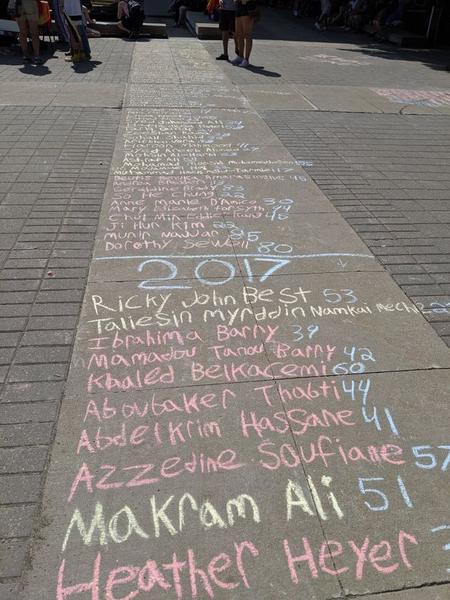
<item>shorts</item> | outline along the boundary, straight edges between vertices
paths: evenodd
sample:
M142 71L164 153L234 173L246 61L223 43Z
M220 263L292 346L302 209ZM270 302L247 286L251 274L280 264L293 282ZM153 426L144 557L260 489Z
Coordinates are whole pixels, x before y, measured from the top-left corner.
M234 32L235 28L235 10L223 10L223 9L219 11L219 27L220 31Z
M38 21L39 16L38 5L37 0L22 0L21 5L20 13L17 17L17 20Z
M245 4L243 4L238 0L236 8L235 15L237 17L248 16L250 11L251 12L255 10L256 10L256 3L254 0L250 0Z

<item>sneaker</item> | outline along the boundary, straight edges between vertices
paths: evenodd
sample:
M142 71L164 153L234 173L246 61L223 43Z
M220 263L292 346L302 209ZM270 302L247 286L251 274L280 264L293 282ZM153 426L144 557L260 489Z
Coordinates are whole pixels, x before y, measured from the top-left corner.
M23 56L23 62L28 64L32 62L31 58L27 56Z
M240 67L244 67L245 68L250 66L250 63L245 59L243 59L238 66Z
M33 59L33 63L37 65L42 65L44 61L42 57L40 56L35 56Z
M226 54L221 54L220 56L216 57L216 60L221 60L228 61L229 59L228 55Z
M64 62L72 62L73 58L72 54L70 52L69 54L65 56L64 60L66 61Z
M315 26L317 30L322 31L322 29L321 25L317 22L313 25Z
M293 15L294 17L298 17L299 15L298 10L293 10Z
M231 64L236 65L240 65L243 61L244 59L242 57L238 56L236 56L234 60L231 61Z

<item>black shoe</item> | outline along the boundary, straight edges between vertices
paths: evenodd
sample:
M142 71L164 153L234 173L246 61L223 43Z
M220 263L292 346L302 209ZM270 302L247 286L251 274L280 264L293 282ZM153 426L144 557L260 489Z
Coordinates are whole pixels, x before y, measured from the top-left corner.
M216 60L222 60L229 61L229 56L226 54L221 54L220 56L216 57Z

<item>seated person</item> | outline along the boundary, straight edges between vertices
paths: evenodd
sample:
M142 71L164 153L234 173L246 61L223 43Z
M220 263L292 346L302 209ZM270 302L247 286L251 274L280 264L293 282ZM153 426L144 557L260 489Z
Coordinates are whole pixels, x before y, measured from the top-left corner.
M138 34L145 17L143 9L136 0L118 0L117 17L120 20L117 24L119 29L120 29L131 36Z

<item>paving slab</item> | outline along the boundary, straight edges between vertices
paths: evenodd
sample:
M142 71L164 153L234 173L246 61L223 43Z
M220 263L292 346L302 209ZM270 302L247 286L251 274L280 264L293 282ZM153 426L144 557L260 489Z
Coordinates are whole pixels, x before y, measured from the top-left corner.
M249 104L235 86L225 85L205 85L199 84L195 85L185 84L130 84L128 88L127 96L125 100L125 106L132 108L138 107L143 108L184 108L188 107L195 108L207 107L220 108L249 108Z
M123 83L75 83L67 82L59 91L53 99L50 105L57 106L73 106L118 108L122 106L123 97L125 86Z
M364 88L348 88L341 86L330 86L294 85L295 89L299 92L318 110L331 111L360 112L382 112L371 101L372 93Z
M447 426L441 419L448 404L448 371L423 371L414 373L365 374L334 382L342 392L335 401L339 408L351 410L353 426L348 426L345 432L332 430L323 433L320 444L327 456L308 461L305 467L307 474L316 482L324 474L332 476L336 500L342 507L342 517L324 519L323 528L331 547L336 549L334 568L341 570L340 579L346 593L356 596L363 593L384 591L388 587L390 574L399 573L404 587L415 587L448 581L449 558L444 546L449 537L447 526L449 516L445 503L446 491L441 482L448 467L446 453ZM358 547L365 546L369 555L378 559L368 563L369 571L359 578L348 566L348 559L345 552L339 552L341 540L346 540L350 532L359 536L351 538ZM389 450L387 455L375 457L368 448ZM291 381L278 384L288 386L284 393L288 404ZM302 448L309 447L300 436L297 444ZM425 431L423 425L424 414L430 427ZM356 523L365 523L362 531L355 527ZM433 404L433 414L429 414L428 407Z
M116 175L194 175L225 174L238 171L243 174L261 173L298 173L300 177L305 177L302 168L292 160L292 156L283 148L277 137L268 132L262 119L256 113L231 110L215 109L204 109L200 111L149 109L143 113L136 109L127 109L122 142L117 145L114 161ZM249 143L249 131L254 132Z
M251 103L254 108L258 110L316 110L315 106L307 99L299 93L294 85L255 85L239 86L240 90Z
M413 114L416 110L418 114L448 114L450 107L450 93L446 90L425 90L409 89L387 88L370 88L375 95L374 102L383 109L383 112L399 112Z
M222 324L228 327L249 325L251 330L255 324L269 322L276 330L276 335L263 343L266 350L239 350L238 357L230 353L232 360L255 355L260 359L267 356L272 370L261 373L246 366L244 371L236 371L238 380L253 378L252 372L263 378L279 378L312 375L338 374L348 369L358 369L362 372L446 368L450 365L450 353L418 311L398 289L386 273L356 273L326 274L326 284L322 275L273 276L270 283L247 280L235 275L231 277L233 262L229 257L211 260L211 264L200 258L196 281L183 276L193 262L192 258L185 260L151 256L146 259L126 259L121 283L107 282L92 282L88 291L90 302L85 309L80 335L85 340L104 335L109 331L134 331L135 323L139 322L138 327L173 327L183 323L201 328L201 338L212 346L218 341L214 328ZM236 376L219 367L201 380L205 383ZM121 320L120 304L115 298L128 298L133 309L125 309ZM296 338L305 345L309 334L316 344L296 350ZM167 277L167 263L180 267L176 277L170 271ZM180 369L189 371L189 364L180 363ZM163 314L158 314L161 302L165 302ZM416 335L422 341L419 353ZM402 337L401 347L397 341L401 331ZM225 279L220 269L227 270ZM332 339L330 350L325 349ZM137 267L133 274L132 268L136 263ZM149 301L154 305L147 309ZM219 349L216 358L221 358Z
M257 263L252 266L252 274L264 277L269 261L274 261L274 266L279 261L281 272L287 274L326 273L352 271L381 271L381 267L366 250L365 245L355 236L351 235L350 229L343 228L342 221L332 213L320 213L312 215L292 215L290 219L279 223L260 223L256 230L249 231L244 220L237 218L227 224L241 270L244 274L248 268L248 259L243 257L247 253Z
M275 228L272 223L259 223L257 228L251 227L242 219L225 220L219 217L203 217L200 221L179 216L175 219L169 219L167 215L161 215L164 219L150 221L146 235L137 240L131 230L128 244L112 242L109 233L104 247L108 250L102 257L98 256L89 274L92 281L113 281L126 273L131 265L153 262L159 277L164 277L172 260L183 265L173 278L183 278L183 273L202 271L206 277L225 277L232 272L251 273L250 280L254 276L264 280L271 267L279 274L295 274L364 271L382 271L383 269L349 228L348 233L340 220L332 213L319 213L306 221L299 215L292 215L291 221ZM326 237L319 233L327 230Z
M229 83L228 79L212 62L208 52L201 47L192 47L192 44L184 42L174 42L167 53L167 47L152 42L148 49L140 47L135 54L133 62L133 68L130 79L134 83L173 83L208 84L212 85Z
M288 562L284 547L289 539L306 537L315 548L325 547L326 543L313 510L286 519L286 489L292 481L305 495L305 504L312 506L313 500L301 468L293 469L288 477L271 472L258 465L254 451L236 427L244 394L246 405L268 415L281 406L280 402L263 410L260 392L251 384L241 388L214 386L208 391L196 388L153 391L152 398L142 393L113 394L107 404L112 412L107 422L99 422L95 414L106 406L103 396L69 395L59 423L71 429L74 435L57 437L48 482L44 518L45 543L36 547L35 563L41 573L58 573L57 589L62 590L92 579L93 572L98 590L151 591L154 598L205 595L226 599L231 592L245 598L261 597L268 600L278 594L289 597L297 589L290 579ZM310 598L319 600L339 596L339 582L332 578L322 582L311 576L302 578L301 587ZM54 580L32 575L28 582L29 600L53 594ZM87 485L79 477L80 469L101 475L114 470L114 486L104 486L98 476ZM108 445L108 439L121 430L135 437L125 457L124 446ZM68 492L63 501L49 491L62 483ZM98 524L89 535L80 528L82 522L89 524L93 518ZM181 411L175 419L170 407L179 406ZM274 511L279 516L275 530ZM119 573L127 574L127 578L118 578ZM176 559L178 566L168 567ZM196 450L191 452L194 437Z
M211 265L221 257L232 259L233 269L237 268L234 253L238 254L238 264L241 271L249 268L247 260L252 259L255 275L262 275L271 261L279 257L284 263L283 273L362 270L381 270L380 266L366 250L358 238L334 212L314 212L316 202L327 211L329 207L309 192L313 189L307 182L287 183L282 187L285 192L294 191L293 199L264 197L257 200L253 193L253 185L237 186L209 177L164 178L144 177L134 178L115 176L110 183L111 203L106 203L97 240L98 260L91 269L91 280L112 280L119 275L125 258L142 257L152 251L157 257L206 257ZM294 200L303 188L305 203ZM190 261L190 270L196 270L196 261ZM270 192L270 186L264 184L264 193ZM118 259L109 262L108 257Z
M333 213L337 211L309 178L296 176L294 168L292 173L268 175L256 173L248 177L239 173L235 175L166 177L142 176L114 176L109 181L107 195L108 200L104 205L101 224L102 232L113 240L120 240L116 229L126 229L128 222L142 222L142 229L146 223L173 216L207 218L215 217L234 218L246 218L250 221L265 221L275 223L287 220L294 214Z
M136 54L133 60L133 70L130 76L131 82L139 84L148 83L176 83L180 80L174 63L170 57L165 60L155 60L159 58L159 55L147 56L142 53L140 55Z
M63 84L54 82L43 85L36 85L36 83L11 82L7 85L3 85L0 91L0 105L46 106L49 105L59 92Z

